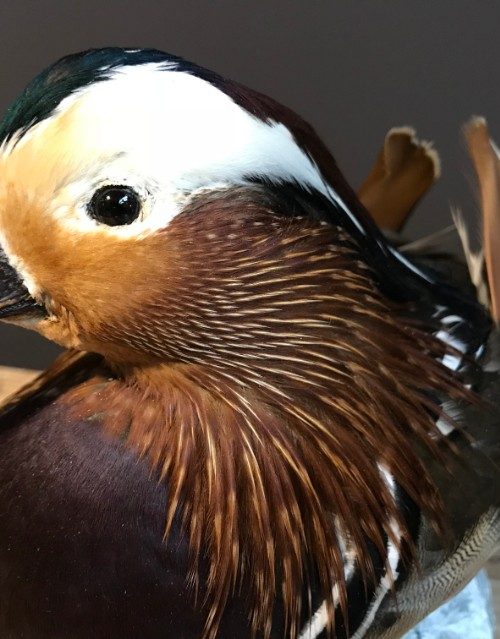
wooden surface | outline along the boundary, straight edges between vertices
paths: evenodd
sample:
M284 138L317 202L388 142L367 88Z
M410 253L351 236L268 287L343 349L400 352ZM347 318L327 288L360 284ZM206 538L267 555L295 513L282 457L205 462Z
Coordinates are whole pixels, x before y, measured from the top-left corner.
M0 401L2 401L22 386L34 378L38 373L38 371L0 366Z
M37 375L37 371L0 366L0 401L12 394L19 388L30 381ZM493 593L497 626L496 639L500 639L500 555L493 558L489 563L487 567L491 582Z

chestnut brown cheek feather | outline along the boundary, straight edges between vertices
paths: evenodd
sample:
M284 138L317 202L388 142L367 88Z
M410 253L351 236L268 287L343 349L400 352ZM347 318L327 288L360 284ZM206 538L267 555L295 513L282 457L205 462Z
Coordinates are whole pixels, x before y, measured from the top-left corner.
M104 228L98 228L93 232L74 231L52 217L49 208L10 187L0 202L0 226L11 251L38 285L41 301L47 302L49 312L53 315L50 321L42 321L37 328L44 335L68 347L76 347L103 352L99 339L100 327L109 323L116 317L128 316L135 305L140 305L144 295L150 292L160 263L168 274L169 246L153 235L140 240L116 238L106 233ZM106 349L117 355L130 348L108 344ZM136 361L143 361L145 356L139 356Z
M166 535L175 516L181 517L190 543L191 583L197 585L198 559L207 551L210 568L206 585L207 637L214 637L229 594L243 581L248 589L252 627L268 636L275 597L283 597L290 637L296 636L304 583L309 580L308 565L317 572L332 617L331 589L337 585L342 609L347 608L340 534L354 552L367 581L373 574L367 543L369 539L383 556L387 535L400 547L393 525L401 527L403 543L409 542L402 519L380 468L383 464L437 526L442 525L443 505L415 451L421 445L445 459L434 422L441 412L431 396L465 397L462 387L436 359L444 354L444 345L404 320L404 309L394 308L380 296L356 248L342 230L299 218L285 219L248 200L238 208L230 197L209 202L195 202L164 231L138 242L144 262L136 264L129 295L112 297L115 308L104 310L87 329L119 373L120 379L105 386L88 384L64 399L81 416L93 411L106 413L106 428L135 446L168 480L170 497L166 521ZM122 272L118 288L126 290ZM116 251L115 263L126 256ZM125 258L135 260L134 248ZM142 354L142 366L133 365Z

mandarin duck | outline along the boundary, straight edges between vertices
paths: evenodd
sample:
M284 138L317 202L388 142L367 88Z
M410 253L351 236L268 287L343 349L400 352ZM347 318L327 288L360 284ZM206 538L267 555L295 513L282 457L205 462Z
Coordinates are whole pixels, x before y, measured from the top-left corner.
M469 137L480 180L485 228L483 259L472 281L457 259L402 244L377 227L396 231L439 172L435 152L406 129L392 130L372 171L356 195L313 129L296 114L267 97L180 58L156 50L109 48L68 55L35 78L8 110L0 127L0 317L38 332L68 349L49 369L5 403L0 412L0 636L4 639L243 639L398 638L470 579L499 545L499 336L500 269L495 245L499 236L499 162L482 121L470 124Z

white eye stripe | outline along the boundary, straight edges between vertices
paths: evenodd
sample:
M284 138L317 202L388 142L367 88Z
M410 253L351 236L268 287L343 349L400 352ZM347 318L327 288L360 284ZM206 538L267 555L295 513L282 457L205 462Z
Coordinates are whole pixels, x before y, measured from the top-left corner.
M140 219L124 228L116 227L108 232L121 236L149 233L166 226L182 209L188 197L197 191L246 184L251 177L260 176L277 183L291 181L315 189L342 204L311 159L296 142L288 128L281 123L260 120L238 105L228 96L200 78L159 64L147 64L111 70L109 79L88 86L64 99L48 119L32 127L14 148L5 149L6 153L43 151L47 143L53 147L52 170L58 177L58 190L50 195L54 208L64 223L82 231L95 229L95 224L84 217L85 206L97 188L106 183L131 185L144 199L144 212Z

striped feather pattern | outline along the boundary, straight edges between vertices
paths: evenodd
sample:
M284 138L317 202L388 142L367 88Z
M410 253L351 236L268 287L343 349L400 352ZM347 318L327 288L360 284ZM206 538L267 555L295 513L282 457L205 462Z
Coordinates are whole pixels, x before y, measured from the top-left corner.
M368 543L385 557L387 537L400 551L402 542L410 543L403 519L380 468L382 463L437 526L442 525L443 504L417 454L420 445L437 454L440 435L434 423L442 411L435 399L440 393L462 398L466 392L439 361L448 348L409 319L409 308L393 306L380 293L356 245L341 229L303 215L285 216L263 206L251 188L233 192L198 196L157 241L175 249L175 262L165 261L165 270L141 292L126 316L115 314L116 321L95 330L104 344L117 345L148 359L149 365L135 366L118 356L113 364L122 380L106 384L88 383L63 399L79 417L102 407L106 427L141 451L170 483L166 536L175 518L180 517L189 540L192 586L198 588L198 562L206 554L209 566L203 600L207 607L206 637L214 638L227 599L243 582L248 589L251 626L269 637L275 597L283 599L289 637L296 637L307 584L318 579L326 601L329 629L333 623L333 589L344 612L347 606L343 546L353 553L366 584L374 577Z

